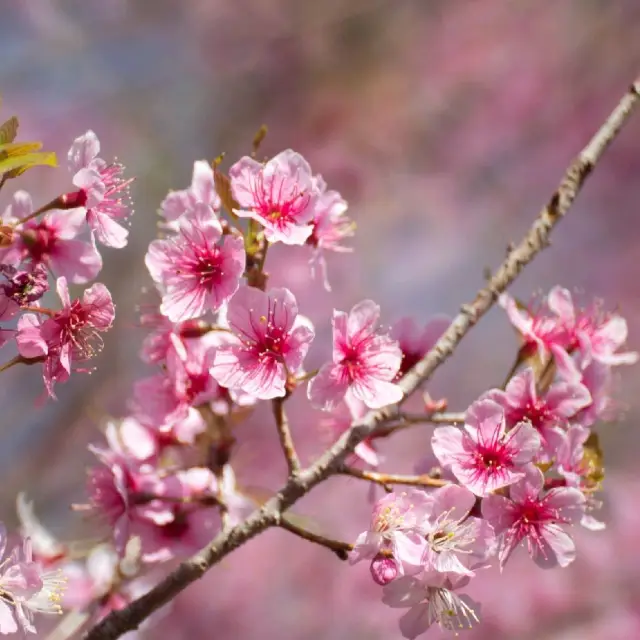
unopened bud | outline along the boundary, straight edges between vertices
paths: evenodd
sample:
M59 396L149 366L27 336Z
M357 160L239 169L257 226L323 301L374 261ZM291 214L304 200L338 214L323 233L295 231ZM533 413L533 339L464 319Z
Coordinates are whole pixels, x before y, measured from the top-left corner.
M63 209L71 209L85 206L87 202L87 192L83 189L77 191L64 194L60 196L52 202L53 206L50 208Z
M391 582L398 576L399 570L396 560L379 554L372 560L370 568L371 574L375 582L380 585L383 586Z

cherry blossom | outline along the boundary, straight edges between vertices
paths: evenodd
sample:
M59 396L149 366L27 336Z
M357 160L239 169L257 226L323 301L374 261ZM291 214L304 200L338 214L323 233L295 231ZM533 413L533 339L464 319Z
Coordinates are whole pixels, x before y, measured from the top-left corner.
M99 138L90 130L83 135L75 139L68 153L69 168L73 174L73 184L80 190L63 196L66 208L79 208L85 214L87 222L94 233L98 241L106 246L121 248L127 245L128 230L119 224L127 219L131 212L129 200L129 187L133 180L123 178L124 166L116 161L110 164L98 157L100 150Z
M54 397L53 386L55 382L63 382L68 379L75 364L85 362L94 356L103 345L99 334L111 328L115 313L110 293L103 284L97 283L85 290L82 299L71 300L65 277L60 277L57 281L57 291L64 307L41 323L34 314L23 314L18 324L17 344L21 355L26 358L41 358L43 362L43 374L45 385L49 394Z
M422 568L426 544L425 538L421 534L420 525L428 516L432 507L432 502L425 492L413 489L400 493L391 493L378 500L374 507L369 531L359 534L349 558L352 564L367 559L378 564L387 552L396 562L396 575L405 575L419 572Z
M400 401L403 396L402 390L393 381L401 366L402 353L396 341L376 331L381 308L370 300L366 300L353 307L349 313L333 310L333 362L323 366L308 386L308 397L313 405L324 410L332 410L345 396L348 391L370 408L380 408Z
M571 419L575 419L580 411L591 404L592 398L588 388L579 382L561 381L553 383L543 395L538 394L534 372L530 367L511 378L504 391L496 389L486 393L483 397L494 401L503 407L508 426L512 427L523 421L529 422L540 434L543 447L547 455L553 456L553 448L549 449L548 430L557 427L567 428Z
M238 289L240 276L244 273L246 259L243 239L230 235L225 236L221 244L222 230L220 223L205 205L197 204L193 212L184 216L177 234L170 239L153 241L150 245L145 261L152 278L162 289L162 303L159 310L173 323L199 317L209 311L217 311Z
M307 161L299 154L289 149L275 156L264 165L246 156L241 159L230 168L229 175L234 196L240 205L239 209L233 212L239 216L252 218L264 226L266 239L271 243L280 242L291 245L304 245L312 233L315 208L318 190Z
M450 426L439 427L435 429L432 439L433 450L440 463L451 470L460 483L478 496L486 496L497 489L510 485L522 478L528 465L532 462L540 447L540 436L532 426L523 422L519 423L507 432L503 408L491 400L478 400L468 409L463 430Z
M298 314L298 307L294 295L287 289L272 289L266 293L251 287L241 287L228 304L227 318L230 327L241 343L221 347L216 351L212 374L219 384L230 389L239 389L260 399L268 399L285 396L287 376L298 372L314 337L313 327L308 319Z
M558 487L541 494L544 483L543 474L536 467L530 467L524 477L510 487L509 498L499 495L492 495L485 497L482 503L482 515L491 523L500 539L500 548L499 552L500 566L503 567L516 546L526 540L529 553L537 564L545 569L556 566L567 567L575 558L575 546L571 537L561 526L579 522L585 511L585 497L578 489L567 487Z
M402 354L402 363L396 379L399 379L417 364L435 344L449 326L451 321L448 316L440 315L429 320L424 327L419 327L414 318L406 317L400 319L391 327L390 337L398 341Z
M471 628L478 620L475 611L479 606L467 596L460 596L454 591L467 585L468 577L460 577L453 580L441 576L434 584L428 573L422 576L407 576L399 578L383 588L383 603L394 608L406 608L410 609L399 620L400 630L404 638L411 640L421 635L437 624L441 630L458 632L462 628Z
M21 546L17 547L5 558L7 535L4 525L0 524L0 586L0 634L7 634L21 631L25 633L37 633L33 622L35 613L54 614L62 614L62 609L60 605L64 588L64 581L58 571L43 571L40 565L34 561L30 540L24 540Z
M216 191L213 169L207 161L203 160L194 162L191 185L188 189L170 191L161 204L161 211L170 228L177 229L181 218L184 214L193 213L201 207L197 205L206 205L211 215L220 209L220 199Z
M317 268L322 279L325 290L332 291L329 282L325 255L325 251L342 252L351 252L353 248L342 245L343 240L354 236L355 230L355 223L345 214L348 208L347 203L337 191L327 190L327 186L321 175L316 175L315 179L316 187L319 195L315 204L311 235L307 238L306 244L314 248L313 256L310 262L313 277L315 277Z
M475 575L474 570L483 565L495 550L493 529L486 521L469 515L476 502L474 494L466 488L454 484L437 489L427 496L432 505L426 517L417 525L427 544L423 558L424 569L446 574L450 573L471 576Z
M34 212L31 197L27 192L19 191L14 194L12 201L2 218L16 226L13 243L7 248L0 250L0 258L3 264L17 267L26 260L31 270L42 264L58 276L63 276L73 283L82 284L93 280L102 268L102 259L92 238L89 242L77 239L84 226L84 212L80 209L66 211L54 209L47 212L39 218L20 223L20 219L26 218Z

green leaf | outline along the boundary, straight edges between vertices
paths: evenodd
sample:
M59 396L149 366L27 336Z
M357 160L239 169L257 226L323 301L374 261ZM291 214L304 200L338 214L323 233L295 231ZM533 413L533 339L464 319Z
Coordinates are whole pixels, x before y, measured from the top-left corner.
M0 174L11 173L7 177L15 177L23 173L28 169L34 166L48 166L57 167L57 162L56 154L52 152L39 152L42 144L38 142L11 143L0 144Z
M19 123L17 117L13 116L8 120L6 121L0 126L0 145L13 142L17 134Z

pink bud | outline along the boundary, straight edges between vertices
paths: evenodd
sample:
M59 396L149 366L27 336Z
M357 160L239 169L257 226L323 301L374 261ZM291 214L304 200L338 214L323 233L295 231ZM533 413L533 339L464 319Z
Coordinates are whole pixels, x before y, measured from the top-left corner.
M383 586L394 580L398 575L398 566L394 559L390 557L386 557L380 554L378 554L372 561L370 567L371 574L375 582L380 585Z
M87 193L83 188L77 191L64 194L55 201L56 208L63 209L68 209L80 207L84 207L86 205L88 198Z

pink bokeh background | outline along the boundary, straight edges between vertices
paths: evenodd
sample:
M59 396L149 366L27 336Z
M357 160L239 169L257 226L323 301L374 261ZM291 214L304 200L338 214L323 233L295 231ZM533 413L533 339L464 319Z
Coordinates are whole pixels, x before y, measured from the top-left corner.
M328 355L331 311L370 297L381 303L386 324L407 313L421 320L440 312L452 314L482 286L484 268L498 265L510 240L518 240L554 188L567 164L601 122L640 70L636 49L640 36L640 3L569 0L561 3L421 0L326 0L320 4L295 0L153 0L42 0L37 3L6 3L0 14L0 87L3 115L19 114L22 138L38 138L63 157L72 139L92 127L102 139L105 158L115 154L137 178L133 191L136 207L130 243L125 252L104 251L105 267L100 277L112 290L119 315L92 376L77 376L59 391L59 402L40 405L41 379L28 367L4 372L0 400L1 520L15 526L14 495L26 489L42 518L58 534L70 540L93 532L68 505L82 500L88 441L95 440L104 413L122 414L131 383L145 369L135 356L143 335L134 325L142 287L150 284L142 262L146 246L155 235L156 211L167 190L188 185L193 161L226 152L229 159L248 151L255 131L264 121L270 128L263 150L269 155L293 146L347 199L358 226L354 254L330 258L331 295L309 280L306 252L277 246L268 258L273 284L290 287L318 329L307 366L319 365ZM578 559L569 569L544 572L519 555L501 576L492 571L475 580L472 591L483 604L483 623L467 637L497 640L629 640L640 637L640 569L636 541L640 534L637 417L640 368L621 370L616 390L620 419L599 429L605 447L608 531L578 533ZM399 637L396 612L385 608L365 566L349 567L326 552L279 531L270 531L233 554L176 600L160 631L151 629L148 638L386 640ZM518 281L512 291L522 297L557 283L604 298L628 317L631 349L640 349L640 290L636 276L640 234L637 209L640 196L640 118L636 117L612 146L543 256ZM434 396L447 395L452 409L461 411L488 386L500 384L513 358L517 342L502 312L494 309L429 385ZM366 485L335 478L295 507L337 538L353 539L369 520ZM238 431L239 445L232 461L243 484L276 489L286 473L268 411L261 411ZM407 473L428 450L429 428L417 428L384 445L384 470ZM307 462L326 445L318 425L320 414L309 409L303 397L293 397L291 417L294 435ZM42 203L65 187L66 173L42 169L27 175L20 184ZM0 210L6 206L10 190L0 193Z

